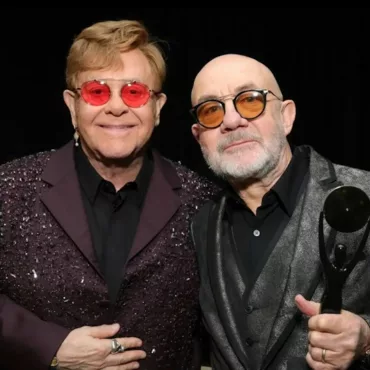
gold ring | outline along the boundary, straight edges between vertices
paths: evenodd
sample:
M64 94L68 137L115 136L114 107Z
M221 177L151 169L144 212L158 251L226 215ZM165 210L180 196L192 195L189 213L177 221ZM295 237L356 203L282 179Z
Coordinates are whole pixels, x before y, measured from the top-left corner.
M326 349L322 349L322 362L325 363L326 363L325 357L326 355Z

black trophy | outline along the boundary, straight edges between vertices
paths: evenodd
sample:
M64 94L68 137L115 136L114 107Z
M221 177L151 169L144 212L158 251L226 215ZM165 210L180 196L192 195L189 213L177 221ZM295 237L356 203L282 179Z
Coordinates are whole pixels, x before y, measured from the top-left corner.
M360 259L368 237L370 229L370 200L366 193L357 187L351 186L340 186L332 191L327 197L324 204L323 210L320 214L319 227L319 243L320 257L324 271L325 281L325 291L321 303L321 313L340 313L342 308L342 288L347 278L357 263ZM332 246L326 247L324 237L323 226L324 218L329 226L337 232L348 233L359 231L366 225L366 227L359 245L356 251L351 258L348 258L346 245L337 243L334 247L334 251L332 261L328 255L328 250L332 250Z

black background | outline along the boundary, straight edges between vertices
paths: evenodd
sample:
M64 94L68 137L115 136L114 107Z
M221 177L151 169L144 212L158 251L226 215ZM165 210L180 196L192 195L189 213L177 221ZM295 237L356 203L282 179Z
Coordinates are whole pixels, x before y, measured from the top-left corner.
M161 153L202 173L207 172L198 147L190 132L191 121L188 111L190 107L190 92L194 76L202 66L212 58L223 53L242 53L258 59L269 66L277 77L286 98L294 98L298 109L296 122L290 140L295 144L309 144L322 154L336 162L370 170L369 139L369 79L370 12L365 8L238 8L212 7L204 8L2 8L0 28L1 36L1 122L0 163L20 156L61 146L73 136L72 126L63 99L65 58L75 35L94 22L111 19L137 19L143 21L153 35L168 42L166 49L168 68L168 75L164 90L169 97L161 118L161 123L155 134L154 143Z

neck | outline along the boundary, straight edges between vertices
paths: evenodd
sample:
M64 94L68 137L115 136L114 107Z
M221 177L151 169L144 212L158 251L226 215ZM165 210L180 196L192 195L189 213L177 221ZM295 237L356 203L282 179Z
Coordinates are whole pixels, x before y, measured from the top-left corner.
M117 192L126 184L135 180L143 164L144 158L144 153L134 158L116 159L97 158L97 157L86 151L85 152L91 164L100 176L107 181L111 182L114 186Z
M118 191L127 183L135 180L142 166L143 162L143 157L138 157L133 160L128 166L123 166L119 164L109 163L108 165L100 161L91 160L92 165L102 178L112 183L117 191Z
M232 183L234 189L253 213L256 214L258 207L261 206L263 197L276 183L283 174L289 164L292 157L292 154L289 148L284 150L281 156L278 164L268 175L261 179L255 178L248 179L244 182Z

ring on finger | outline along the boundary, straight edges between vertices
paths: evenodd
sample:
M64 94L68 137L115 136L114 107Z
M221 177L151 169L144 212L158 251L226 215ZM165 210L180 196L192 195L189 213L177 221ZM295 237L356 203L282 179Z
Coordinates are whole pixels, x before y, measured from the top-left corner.
M112 339L111 344L111 353L115 354L116 353L121 353L125 351L125 347L119 343L116 339Z
M324 363L326 363L325 356L326 358L326 349L322 349L322 356L321 356L323 364Z

